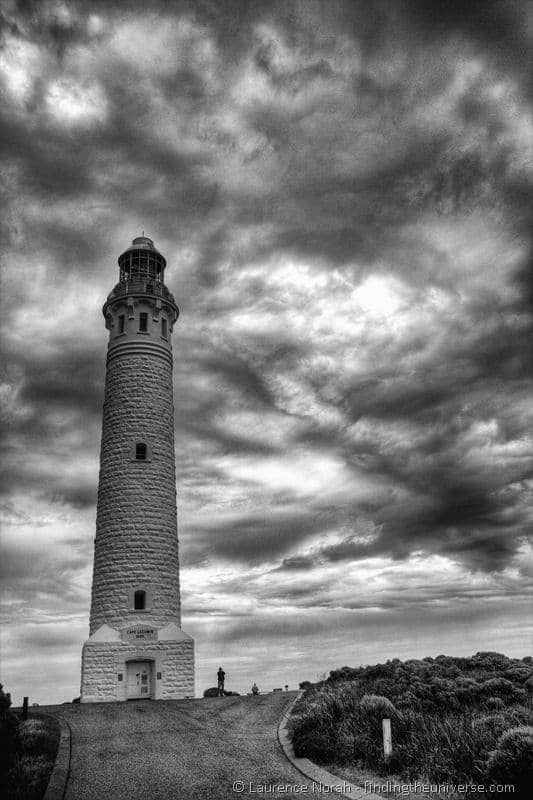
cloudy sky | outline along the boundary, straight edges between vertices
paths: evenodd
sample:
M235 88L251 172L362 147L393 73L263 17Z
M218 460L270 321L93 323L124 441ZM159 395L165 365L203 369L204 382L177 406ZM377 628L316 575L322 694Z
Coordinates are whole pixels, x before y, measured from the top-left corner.
M292 686L335 668L400 658L494 650L521 657L530 651L532 486L533 448L532 358L533 280L530 257L531 117L526 69L526 2L378 2L347 0L197 0L193 2L6 2L2 3L2 213L3 471L3 681L16 699L57 702L79 695L80 647L87 636L106 343L101 305L118 277L117 257L144 229L168 260L167 281L182 311L174 336L177 473L185 630L196 638L198 692L213 684L217 665L226 667L228 688Z

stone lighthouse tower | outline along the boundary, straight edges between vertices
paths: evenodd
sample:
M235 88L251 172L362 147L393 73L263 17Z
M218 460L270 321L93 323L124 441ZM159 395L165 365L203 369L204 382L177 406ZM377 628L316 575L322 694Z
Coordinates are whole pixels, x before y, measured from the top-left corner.
M113 701L134 698L174 699L194 696L194 664L193 639L181 630L174 443L171 336L179 311L164 281L166 261L148 237L138 237L119 258L119 280L102 308L109 337L101 450L89 639L84 643L82 657L81 702Z

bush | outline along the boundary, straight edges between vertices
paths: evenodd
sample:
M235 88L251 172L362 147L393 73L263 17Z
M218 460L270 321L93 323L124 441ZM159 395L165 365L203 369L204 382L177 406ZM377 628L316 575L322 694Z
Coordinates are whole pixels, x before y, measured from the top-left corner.
M505 730L509 729L509 723L504 713L497 713L485 714L475 717L472 721L472 726L475 736L484 742L484 749L488 751L495 747L498 739Z
M204 689L203 698L210 697L215 697L219 696L219 691L217 687L212 687L205 690ZM238 692L224 690L223 693L224 696L240 696Z
M393 716L396 712L395 706L387 697L376 695L364 695L360 702L360 708L370 714L379 716L380 718Z
M499 710L504 708L505 704L504 700L500 697L488 697L485 702L486 708L493 710Z
M7 796L12 800L25 800L29 798L42 796L46 783L43 785L43 776L49 773L50 762L46 757L22 753L18 753L15 757L14 762L9 775L9 785Z
M348 684L340 684L334 688L325 685L319 692L315 689L309 690L295 705L289 727L292 737L295 753L299 757L306 757L318 762L331 761L337 760L343 748L338 736L338 730L343 718L357 701Z
M529 678L531 677L531 668L526 665L521 665L519 666L513 666L509 668L504 672L503 676L507 679L522 684Z
M500 783L513 783L515 787L515 795L524 796L533 782L533 728L528 726L519 726L506 731L498 741L496 750L491 752L487 763L487 772L490 779Z
M485 697L496 696L513 701L518 701L525 698L524 690L518 687L509 680L502 678L492 678L483 682L479 689L481 696Z
M22 752L27 755L39 755L47 752L50 740L50 731L49 726L43 719L37 718L31 718L20 723L19 728L19 745Z
M17 748L13 755L9 770L4 777L4 795L12 800L38 800L42 797L50 776L56 756L60 733L60 726L56 719L45 716L36 716L21 722L18 727Z
M11 700L10 695L4 692L0 683L0 781L12 765L18 745L18 719L15 714L11 711Z
M498 739L509 729L523 726L527 723L526 694L523 679L525 660L510 659L498 653L484 652L468 658L440 656L436 658L403 662L395 659L379 666L335 669L324 684L312 684L294 707L289 730L296 754L325 765L336 763L361 766L387 776L395 769L407 780L423 778L439 782L481 783L485 780L490 751L497 749ZM381 720L386 717L392 720L393 757L384 762Z

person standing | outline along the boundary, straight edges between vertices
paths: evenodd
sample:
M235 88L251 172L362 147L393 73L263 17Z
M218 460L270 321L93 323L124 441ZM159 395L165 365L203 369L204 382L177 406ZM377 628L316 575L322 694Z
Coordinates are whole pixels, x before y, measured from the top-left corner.
M259 691L257 684L254 682L251 689L252 693L253 696L258 695Z
M224 692L225 672L220 666L217 673L217 682L218 696L224 696Z

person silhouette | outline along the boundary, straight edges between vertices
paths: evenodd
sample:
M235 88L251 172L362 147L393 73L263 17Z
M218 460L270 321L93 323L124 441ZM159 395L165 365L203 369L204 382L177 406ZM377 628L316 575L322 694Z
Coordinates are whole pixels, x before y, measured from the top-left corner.
M254 681L254 683L251 690L253 695L257 695L259 694L259 690L257 685Z
M218 696L224 696L224 692L225 672L220 666L217 673L217 682Z

